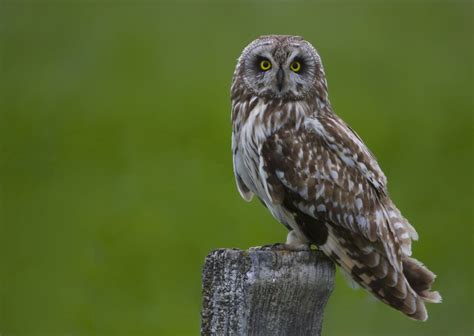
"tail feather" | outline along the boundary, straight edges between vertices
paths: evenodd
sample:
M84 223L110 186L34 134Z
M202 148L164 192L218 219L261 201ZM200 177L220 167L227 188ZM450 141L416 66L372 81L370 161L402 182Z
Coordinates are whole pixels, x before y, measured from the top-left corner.
M430 290L433 283L436 277L436 275L432 272L425 266L419 261L413 258L407 258L403 260L403 272L410 285L417 294L426 302L439 303L442 301L441 295L436 291L431 292Z
M366 289L383 302L396 309L413 319L425 321L428 317L424 302L441 302L441 296L436 292L429 291L435 277L435 275L414 258L403 258L403 271L397 271L382 252L374 247L372 242L365 241L359 236L345 229L328 226L328 238L325 244L320 246L321 250L342 268L346 272L362 287Z

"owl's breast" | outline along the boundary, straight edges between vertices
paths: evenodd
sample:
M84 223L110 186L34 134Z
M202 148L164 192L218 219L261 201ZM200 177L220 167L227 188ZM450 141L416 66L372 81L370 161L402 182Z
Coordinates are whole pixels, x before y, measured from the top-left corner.
M266 175L262 169L263 165L261 154L261 150L263 145L272 135L283 127L300 128L307 114L308 107L304 103L294 102L285 102L279 101L269 102L262 99L254 97L247 104L240 104L235 106L240 112L233 124L233 138L234 170L238 184L240 178L245 186L265 202L268 198L265 185ZM242 195L243 188L238 187ZM246 111L243 107L247 107Z
M243 194L242 189L246 188L261 199L265 198L265 189L262 183L260 172L260 165L261 161L260 156L261 148L263 144L272 132L271 126L265 121L268 105L261 98L253 98L257 101L252 100L247 104L248 110L243 113L234 121L233 130L233 149L234 171L241 194ZM240 182L244 186L239 186L239 178Z

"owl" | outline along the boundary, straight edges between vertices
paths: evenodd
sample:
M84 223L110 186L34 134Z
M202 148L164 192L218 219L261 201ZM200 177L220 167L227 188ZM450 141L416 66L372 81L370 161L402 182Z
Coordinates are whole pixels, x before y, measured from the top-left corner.
M287 248L298 249L313 243L356 282L383 302L413 319L425 321L428 317L425 302L440 303L440 293L430 290L436 275L411 255L411 241L419 239L416 230L402 215L388 195L387 180L375 158L354 130L333 112L328 96L327 82L320 56L311 44L299 36L270 35L258 38L245 48L238 60L231 85L233 167L238 190L245 200L250 201L254 194L263 203L275 218L289 230L286 242Z

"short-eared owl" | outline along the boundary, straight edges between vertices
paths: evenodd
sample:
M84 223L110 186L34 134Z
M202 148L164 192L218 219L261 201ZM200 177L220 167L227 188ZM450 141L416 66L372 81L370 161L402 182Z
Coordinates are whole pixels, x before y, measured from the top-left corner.
M430 290L436 276L420 262L411 257L411 241L418 238L416 231L402 215L388 195L386 178L373 155L354 131L333 112L328 96L326 79L320 57L312 45L300 37L272 35L258 38L245 48L239 59L234 73L231 90L232 108L232 146L235 177L240 195L249 202L254 194L264 203L274 217L289 229L287 244L294 247L304 244L315 244L359 284L385 303L416 320L427 320L426 302L441 302L441 295Z

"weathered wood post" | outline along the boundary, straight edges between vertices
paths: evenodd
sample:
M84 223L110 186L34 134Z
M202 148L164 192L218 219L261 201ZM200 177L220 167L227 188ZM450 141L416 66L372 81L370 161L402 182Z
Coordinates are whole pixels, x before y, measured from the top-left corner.
M202 274L203 302L201 317L201 335L274 335L321 335L324 308L334 287L334 264L319 251L290 251L267 248L259 248L245 251L236 249L221 249L212 251L206 258Z

